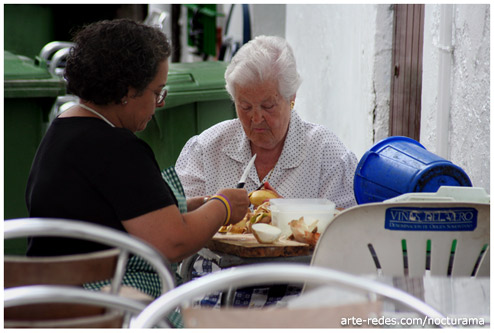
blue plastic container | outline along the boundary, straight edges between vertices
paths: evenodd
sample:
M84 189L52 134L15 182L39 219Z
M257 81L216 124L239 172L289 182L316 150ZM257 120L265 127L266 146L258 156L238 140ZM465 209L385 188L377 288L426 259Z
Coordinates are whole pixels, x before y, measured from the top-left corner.
M357 167L354 179L354 190L357 203L360 204L383 201L405 193L416 192L436 192L440 186L472 186L470 179L462 169L451 162L440 157L428 151L418 142L408 137L394 136L380 141L364 154Z

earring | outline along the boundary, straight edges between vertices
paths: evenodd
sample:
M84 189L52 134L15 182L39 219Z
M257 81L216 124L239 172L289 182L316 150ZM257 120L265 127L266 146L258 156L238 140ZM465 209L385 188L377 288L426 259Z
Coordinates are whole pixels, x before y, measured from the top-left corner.
M125 105L129 102L127 100L123 100L122 103L124 105Z
M290 104L291 110L294 108L295 102L293 101L292 100Z

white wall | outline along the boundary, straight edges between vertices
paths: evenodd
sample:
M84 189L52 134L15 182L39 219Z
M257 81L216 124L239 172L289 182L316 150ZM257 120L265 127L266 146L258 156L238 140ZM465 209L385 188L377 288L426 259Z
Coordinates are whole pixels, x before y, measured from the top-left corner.
M483 187L489 191L490 187L490 5L452 5L451 22L451 39L449 43L452 47L451 52L447 53L451 61L449 71L445 74L450 74L450 80L445 82L449 93L445 118L447 122L444 130L439 130L438 117L441 113L440 101L441 74L439 70L443 45L440 40L441 28L441 5L426 5L425 16L424 56L421 131L421 142L427 149L448 159L463 168L470 177L474 186ZM443 135L447 143L446 151L442 151L438 142Z
M356 153L359 158L371 147L374 142L387 136L389 107L389 82L391 63L392 13L389 5L324 5L287 5L286 37L294 49L296 55L298 67L303 78L303 82L296 99L296 111L306 120L325 125L335 132L350 149Z

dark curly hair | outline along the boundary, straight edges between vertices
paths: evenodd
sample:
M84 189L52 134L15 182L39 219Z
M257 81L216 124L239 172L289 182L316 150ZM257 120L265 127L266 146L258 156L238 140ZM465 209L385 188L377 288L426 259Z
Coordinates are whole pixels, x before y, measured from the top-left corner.
M64 76L67 81L67 88L68 92L93 103L100 105L106 105L112 103L120 104L123 96L127 95L129 86L135 88L139 96L155 77L160 63L170 57L171 47L165 34L156 28L128 19L117 19L112 21L105 20L88 25L78 32L74 39L75 46L70 50L65 70Z

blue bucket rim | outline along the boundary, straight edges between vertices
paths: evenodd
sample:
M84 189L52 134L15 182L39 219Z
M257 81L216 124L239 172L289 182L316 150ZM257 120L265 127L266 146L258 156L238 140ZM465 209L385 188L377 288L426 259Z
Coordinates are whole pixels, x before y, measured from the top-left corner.
M404 141L415 144L416 145L426 150L427 150L424 146L417 141L411 138L403 136L390 136L392 137L388 137L381 140L375 144L366 152L364 154L357 165L355 172L354 181L354 190L355 188L355 177L361 168L365 161L366 161L369 154L374 153L385 145L389 143L391 141Z
M369 150L374 152L386 144L387 144L392 141L403 141L407 142L412 143L426 150L427 150L421 143L416 140L413 139L405 136L390 136L392 137L388 137L381 140L370 148Z

